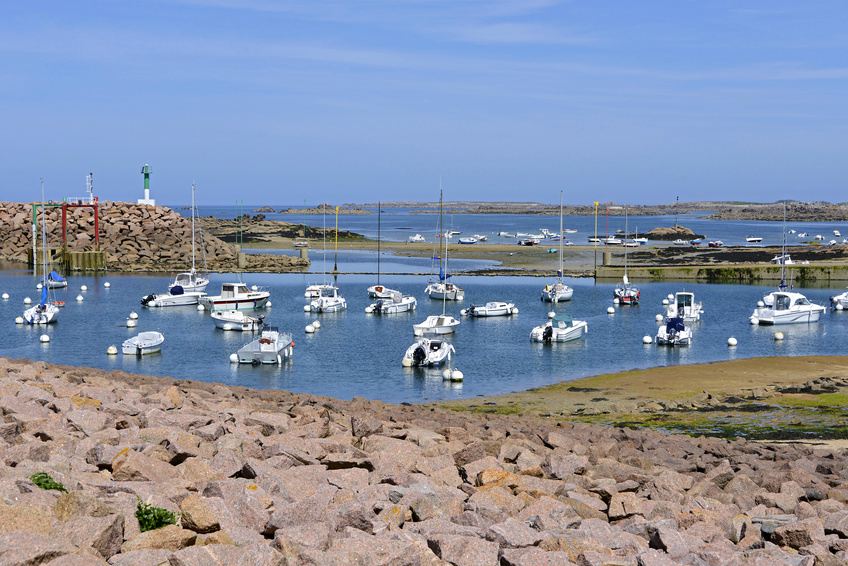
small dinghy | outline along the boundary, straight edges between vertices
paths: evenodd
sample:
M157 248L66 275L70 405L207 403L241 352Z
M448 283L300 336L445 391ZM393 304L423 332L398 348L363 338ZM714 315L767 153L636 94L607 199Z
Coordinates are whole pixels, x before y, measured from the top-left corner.
M566 342L578 339L588 333L588 325L586 321L576 321L565 315L558 315L554 319L532 329L530 336L531 341L545 343L562 342Z
M442 340L423 338L418 340L407 349L402 359L402 365L405 367L430 367L443 365L445 362L449 362L455 350L452 345Z
M165 338L161 332L154 331L141 332L137 335L124 341L122 345L122 352L126 355L133 355L139 357L149 354L161 352L160 351Z
M656 341L658 345L679 346L686 346L690 344L692 335L691 330L686 326L682 317L668 318L665 324L661 325L656 336Z
M290 333L281 332L275 327L265 326L260 337L239 349L237 353L238 363L255 365L264 364L282 364L283 360L290 358L293 353L294 342Z
M47 284L48 288L52 289L61 288L66 288L69 282L55 271L51 271L48 276L47 280Z
M262 315L256 317L245 314L243 311L233 310L228 311L213 311L210 315L215 322L215 326L220 329L226 331L234 331L253 332L261 330L264 324Z
M518 308L512 303L495 301L488 302L484 305L471 305L469 308L460 310L461 315L475 317L489 317L506 316L518 314Z
M369 298L383 299L387 299L391 298L395 293L399 293L398 291L387 287L383 285L377 284L378 285L369 286L367 290Z
M380 299L367 307L364 311L368 314L376 314L380 315L387 314L394 314L414 311L417 305L417 301L415 297L402 295L399 291L394 291L390 297Z
M415 336L435 335L441 335L454 333L455 329L461 322L450 315L441 314L443 315L433 315L429 316L421 323L413 325L413 331Z
M691 322L700 320L700 315L703 313L702 304L695 301L694 293L688 292L677 292L674 296L674 301L669 304L666 309L666 317L670 319L679 317L683 318L685 322Z
M162 307L185 306L195 305L199 303L201 299L207 296L207 293L200 291L185 291L182 286L170 286L169 293L161 294L151 294L144 297L140 300L141 305L147 307Z

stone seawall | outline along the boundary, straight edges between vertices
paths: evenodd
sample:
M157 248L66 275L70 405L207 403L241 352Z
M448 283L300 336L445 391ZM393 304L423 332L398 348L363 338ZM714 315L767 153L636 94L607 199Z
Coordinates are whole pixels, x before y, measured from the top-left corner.
M171 271L187 269L190 265L191 251L191 221L169 208L160 206L155 207L117 202L102 202L100 206L100 248L106 252L106 269L125 271ZM28 262L32 248L31 204L4 202L0 204L0 261ZM198 266L202 265L203 253L209 270L232 270L238 268L238 248L205 232L201 240L198 232ZM71 251L93 250L95 237L93 212L89 209L68 209L67 232L67 248ZM61 208L47 207L48 247L58 249L62 247ZM304 268L308 264L298 258L275 256L271 271L284 271ZM38 213L39 224L43 213Z
M520 417L463 414L422 406L400 406L362 400L346 402L319 397L0 359L0 564L203 566L209 564L294 565L619 566L705 565L826 566L848 563L848 466L845 451L682 436Z

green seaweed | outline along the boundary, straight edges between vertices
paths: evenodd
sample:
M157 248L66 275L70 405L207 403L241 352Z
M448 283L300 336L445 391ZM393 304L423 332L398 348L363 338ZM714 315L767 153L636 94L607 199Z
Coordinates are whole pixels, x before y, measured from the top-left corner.
M53 490L63 492L68 492L64 485L54 480L50 475L45 472L38 472L30 476L30 480L38 487L45 490Z

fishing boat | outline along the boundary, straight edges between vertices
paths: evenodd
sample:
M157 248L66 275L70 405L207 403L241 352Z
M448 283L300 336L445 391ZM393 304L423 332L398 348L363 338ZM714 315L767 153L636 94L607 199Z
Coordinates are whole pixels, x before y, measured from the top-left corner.
M141 305L147 307L167 307L197 305L201 299L207 296L207 293L200 291L186 291L180 286L171 286L168 293L147 295L140 300Z
M414 311L417 305L417 300L411 296L406 296L395 290L391 296L381 298L367 307L364 311L368 314L376 314L380 315L387 314L395 314Z
M137 335L126 340L122 344L122 351L124 355L133 355L139 357L150 354L161 352L161 347L165 339L162 333L155 331L141 332Z
M448 245L446 237L444 240L444 257L438 257L439 263L439 269L438 280L431 280L425 288L425 292L432 300L453 301L462 301L464 298L464 290L458 286L448 282L450 276L448 272ZM443 192L440 188L439 220L438 221L439 227L438 232L440 235L438 253L442 253L442 239L441 235L443 232Z
M250 310L262 308L266 305L270 297L270 292L259 290L253 291L249 289L245 283L226 283L222 284L220 295L202 297L199 301L213 310L223 311L236 310Z
M322 289L318 298L310 302L309 308L310 312L323 313L338 312L347 308L346 298L342 297L338 288L334 286L329 286Z
M763 237L753 236L749 236L747 237L746 238L746 243L751 244L758 244L762 242L763 241Z
M503 302L499 301L488 302L483 305L473 305L460 311L460 315L474 317L489 317L506 316L518 314L519 310L514 303Z
M264 316L260 315L256 317L245 314L243 311L235 310L227 311L213 311L210 315L215 322L215 327L225 331L231 331L254 332L262 329L264 325Z
M478 239L477 238L472 236L472 237L459 238L458 242L459 244L468 245L476 244L478 243Z
M691 343L692 333L691 329L686 326L683 317L674 317L666 320L666 322L659 327L656 337L657 345L678 346L687 346Z
M450 362L452 355L455 351L454 347L449 343L442 340L434 339L422 338L413 343L406 351L402 359L402 365L405 367L430 367L443 365L446 362Z
M541 300L546 302L557 303L571 300L573 293L573 289L564 283L563 278L564 271L563 262L563 247L565 244L564 239L561 239L559 249L559 263L556 282L545 285L541 293ZM563 223L563 193L561 190L560 199L560 233L564 232Z
M380 284L381 268L381 203L378 202L378 219L377 242L377 283L367 288L368 297L373 298L388 299L392 297L397 291L386 287Z
M426 238L422 235L418 233L414 234L416 235L410 236L409 236L407 241L410 243L421 243L426 242Z
M765 304L756 308L750 318L751 324L768 325L774 325L800 323L813 323L818 321L821 315L825 311L825 307L810 302L803 294L789 291L778 291L771 293L771 304Z
M41 183L41 206L42 220L41 224L42 260L42 272L41 295L39 303L25 310L22 316L25 322L32 325L45 325L54 322L59 312L59 305L50 300L50 291L48 277L48 257L46 220L47 212L45 207L44 182L42 178ZM34 249L34 266L37 257Z
M260 337L239 349L236 354L239 363L256 365L265 364L282 364L284 360L288 359L293 355L294 342L291 333L280 332L276 327L265 326L262 330Z
M690 292L676 292L673 301L670 302L666 309L666 318L682 318L687 322L692 322L700 320L700 316L703 312L702 303L696 302L694 293Z
M192 239L191 264L191 269L190 271L177 274L174 280L169 287L169 291L176 287L181 287L184 292L204 292L209 283L208 275L199 273L196 269L196 203L195 199L196 185L192 183L191 224ZM202 248L204 261L205 268L205 248Z
M456 328L461 322L452 316L444 314L440 315L430 315L422 322L413 326L413 334L416 336L441 335L454 333Z
M64 288L68 287L68 281L55 271L51 271L47 278L47 287L50 289Z
M560 314L543 324L535 327L531 330L530 337L531 341L545 343L562 342L566 342L578 339L588 333L588 323L585 321L574 320L570 317L564 314Z
M618 286L614 291L614 299L617 299L620 305L638 305L640 298L640 290L630 284L627 273L628 261L628 253L627 248L625 248L624 259L625 257L624 272L622 280L622 285ZM627 230L627 210L625 207L625 233Z

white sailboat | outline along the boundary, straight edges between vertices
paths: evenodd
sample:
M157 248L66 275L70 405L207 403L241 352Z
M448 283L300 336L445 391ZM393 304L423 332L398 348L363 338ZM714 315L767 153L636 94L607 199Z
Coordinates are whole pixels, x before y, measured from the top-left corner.
M208 275L199 273L196 269L196 205L195 196L196 186L193 182L192 187L192 201L191 208L192 216L191 220L192 234L191 271L177 274L173 282L169 287L169 291L173 291L175 287L180 287L185 293L204 292L209 283ZM187 304L196 304L196 302ZM162 306L170 306L168 305L159 305Z
M390 299L397 291L380 284L381 268L381 203L378 201L378 219L377 242L377 281L375 285L369 286L367 290L369 298L386 299Z
M437 253L441 253L441 244L444 240L444 257L439 259L439 276L438 281L430 281L425 289L425 293L432 299L445 301L449 300L454 301L462 301L464 298L464 290L460 287L452 283L448 282L450 276L448 272L448 240L445 236L443 229L443 192L440 188L439 223L439 248Z
M49 300L49 284L47 266L47 258L48 254L46 230L46 221L47 211L45 206L44 187L44 182L42 178L41 183L41 206L42 220L41 229L42 251L42 274L41 297L39 303L25 310L22 315L24 320L27 324L38 325L45 325L54 322L59 311L59 307ZM38 270L36 266L37 255L33 257L34 269Z
M319 313L327 313L345 310L347 307L346 299L342 296L338 287L334 285L323 285L319 292L319 296L304 307L304 310ZM335 253L333 273L335 278L338 273L337 261L338 247L338 222L339 206L336 207L335 248Z
M640 298L640 290L630 284L627 273L628 261L628 251L625 247L624 259L625 258L624 272L622 280L622 285L618 287L614 290L614 299L618 299L620 305L638 305ZM625 239L627 234L627 210L625 207Z
M565 237L560 237L558 278L555 283L545 285L541 293L541 300L546 302L557 303L571 300L574 290L563 282L564 267L563 266L563 248L565 241ZM560 199L560 235L564 234L563 219L563 193L561 190Z
M322 205L322 237L323 241L322 248L322 261L324 282L319 284L312 284L307 286L304 293L304 297L307 299L316 299L320 297L322 290L334 287L326 282L327 276L326 240L326 206Z

